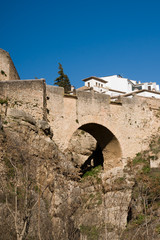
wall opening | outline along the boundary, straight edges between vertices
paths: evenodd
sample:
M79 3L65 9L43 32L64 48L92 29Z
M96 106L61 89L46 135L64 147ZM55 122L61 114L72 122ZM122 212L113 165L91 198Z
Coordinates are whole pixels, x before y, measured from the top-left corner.
M82 125L73 135L70 141L68 150L69 149L73 156L73 160L77 165L80 169L80 175L83 176L87 171L100 165L102 166L104 170L108 170L114 167L122 165L121 164L121 156L122 158L121 148L119 142L112 132L110 130L103 126L99 124L91 123L87 123L89 124Z

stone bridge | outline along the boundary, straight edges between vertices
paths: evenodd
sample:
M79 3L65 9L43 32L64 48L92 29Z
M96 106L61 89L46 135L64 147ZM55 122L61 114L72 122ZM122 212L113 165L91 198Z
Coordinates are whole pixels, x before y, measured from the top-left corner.
M77 92L76 95L64 95L63 87L61 88L50 86L46 86L45 80L41 79L42 80L26 80L4 81L0 82L0 99L9 99L10 108L14 108L25 111L33 116L37 120L47 120L52 128L54 134L53 138L58 146L63 151L67 150L68 147L73 134L77 129L81 129L91 134L97 141L102 151L104 159L104 169L111 168L117 166L122 166L126 162L127 158L132 157L137 153L144 150L148 147L150 137L156 134L159 128L160 106L160 100L150 98L146 98L134 96L133 98L121 98L119 102L111 102L110 97L103 94L97 94L93 92ZM1 106L1 115L4 109Z
M54 134L54 139L62 150L67 149L73 134L77 129L81 129L91 134L96 139L102 150L104 159L104 169L106 169L122 165L126 162L127 158L135 156L135 154L147 148L149 143L149 140L152 135L157 133L159 126L159 121L158 116L160 104L160 100L139 97L129 98L123 98L118 102L111 102L109 96L92 92L77 92L76 96L64 95L63 89L47 86L47 97L48 119L53 130Z

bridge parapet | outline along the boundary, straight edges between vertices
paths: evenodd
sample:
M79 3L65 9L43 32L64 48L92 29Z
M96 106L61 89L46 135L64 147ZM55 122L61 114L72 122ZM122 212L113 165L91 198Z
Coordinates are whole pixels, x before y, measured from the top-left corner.
M95 93L93 92L79 92L81 91L77 92L77 111L80 112L80 115L98 115L101 110L109 108L110 100L110 96L108 95Z
M93 110L95 111L96 105L97 104L106 108L110 104L127 106L128 104L128 107L139 105L146 105L146 104L151 107L157 108L157 110L160 106L160 100L155 98L148 98L140 96L135 95L131 98L120 96L117 101L112 101L112 100L109 95L96 93L93 91L89 92L75 91L74 95L65 94L63 88L54 86L47 86L47 93L53 100L53 98L57 100L58 99L62 101L63 98L77 99L77 103L79 104L79 107L83 105L84 106L88 105L93 106Z

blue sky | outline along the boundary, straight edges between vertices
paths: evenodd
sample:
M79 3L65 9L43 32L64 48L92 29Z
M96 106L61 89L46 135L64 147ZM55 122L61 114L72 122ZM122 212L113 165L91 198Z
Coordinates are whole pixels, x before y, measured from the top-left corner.
M1 8L0 21L0 48L9 52L22 79L31 79L35 77L41 78L45 78L48 84L53 84L54 80L58 75L58 61L62 64L64 71L68 76L72 85L79 87L83 85L82 79L91 76L105 76L115 74L120 74L124 77L139 81L155 81L160 84L160 13L160 1L156 0L149 1L145 0L127 0L105 0L85 0L78 1L74 0L63 0L59 1L49 0L44 1L38 0L13 0L1 1L0 8Z

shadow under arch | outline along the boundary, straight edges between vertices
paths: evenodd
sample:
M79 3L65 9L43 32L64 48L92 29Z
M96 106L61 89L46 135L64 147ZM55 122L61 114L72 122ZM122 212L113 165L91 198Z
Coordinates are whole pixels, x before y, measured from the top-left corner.
M99 151L99 146L103 155L103 164L104 170L108 170L114 167L117 167L122 165L121 161L122 155L122 153L119 141L118 140L112 132L107 128L102 125L95 123L89 123L82 125L79 129L89 133L90 134L97 140L97 147Z

